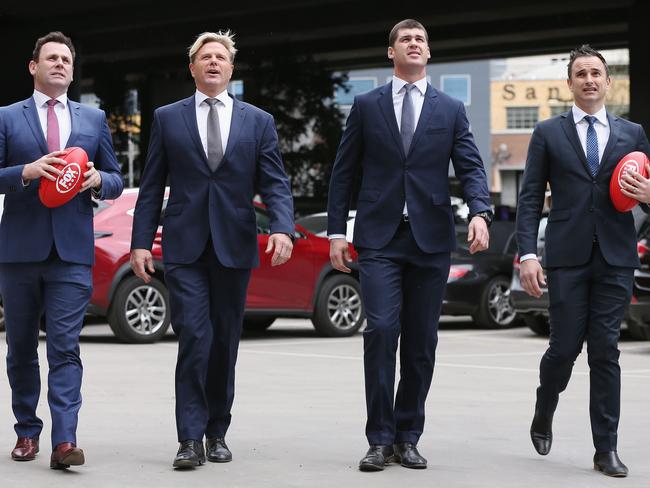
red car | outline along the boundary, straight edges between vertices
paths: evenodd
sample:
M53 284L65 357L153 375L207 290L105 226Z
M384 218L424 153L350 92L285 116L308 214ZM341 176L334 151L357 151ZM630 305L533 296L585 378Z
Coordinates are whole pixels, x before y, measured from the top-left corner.
M340 337L352 335L358 331L365 318L356 269L350 276L332 269L329 260L329 244L326 238L317 236L296 225L296 237L292 257L287 264L272 268L270 264L270 256L265 254L269 231L269 218L264 206L255 204L261 266L253 271L248 290L244 328L262 330L270 326L277 317L310 317L314 326L321 335ZM125 342L136 343L155 342L165 334L170 324L169 298L164 279L161 243L162 227L159 227L152 251L157 272L149 285L133 275L129 265L129 258L133 211L137 197L137 189L128 189L119 199L97 202L94 219L96 264L93 269L93 293L88 313L107 317L109 325L117 337Z

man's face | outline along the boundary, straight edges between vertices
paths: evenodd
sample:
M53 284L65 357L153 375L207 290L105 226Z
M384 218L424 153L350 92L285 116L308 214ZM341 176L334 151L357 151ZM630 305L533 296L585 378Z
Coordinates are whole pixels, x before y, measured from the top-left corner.
M73 58L70 49L64 44L56 42L46 42L41 48L37 61L30 61L29 66L29 70L34 79L34 85L35 89L52 97L58 96L66 92L73 78Z
M604 103L605 96L611 84L611 79L607 76L604 64L598 57L594 56L576 57L571 68L571 76L567 82L569 88L573 94L576 105L582 109L588 108L596 111L600 109Z
M393 60L394 66L398 69L405 70L420 69L426 66L428 59L431 57L425 33L422 29L414 28L409 29L399 29L396 41L393 46L388 47L388 58Z
M189 68L194 79L198 90L205 94L214 96L226 89L227 85L231 78L234 67L230 60L230 55L226 47L222 44L218 42L208 42L199 49L195 55L193 63L190 63Z

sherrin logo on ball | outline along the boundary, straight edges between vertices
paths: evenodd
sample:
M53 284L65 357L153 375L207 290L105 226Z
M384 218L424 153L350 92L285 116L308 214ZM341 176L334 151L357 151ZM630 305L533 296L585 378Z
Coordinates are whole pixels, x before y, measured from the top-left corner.
M40 177L39 196L40 200L46 207L53 208L58 207L66 203L74 197L79 191L83 182L83 175L87 170L88 157L86 153L82 148L76 147L65 148L65 153L58 157L68 163L64 165L55 163L52 165L63 172L57 177L55 181L50 180L44 177Z
M635 151L624 156L619 162L613 172L610 182L610 197L613 204L616 209L621 212L625 212L629 211L637 205L639 201L633 198L627 196L622 193L623 185L623 176L633 170L646 178L648 177L646 166L649 162L648 158L643 152Z

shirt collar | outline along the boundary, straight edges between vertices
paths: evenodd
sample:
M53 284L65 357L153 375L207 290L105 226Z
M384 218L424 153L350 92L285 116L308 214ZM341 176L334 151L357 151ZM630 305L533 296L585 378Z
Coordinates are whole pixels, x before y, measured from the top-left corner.
M37 107L41 107L46 106L47 101L51 99L49 96L37 90L34 90L33 97L35 101ZM55 99L60 102L65 110L68 102L67 93L64 93Z
M228 89L224 90L215 97L218 100L226 106L232 104L232 100L228 94L227 90ZM197 108L208 98L213 98L201 92L197 89L195 93L195 103Z
M588 114L574 104L572 108L572 112L575 125L576 124L583 120L586 115L593 115L602 125L606 127L609 125L607 115L606 108L603 106L599 111L594 114Z
M392 84L392 89L394 94L397 94L408 82L397 77L397 76L393 75ZM427 87L427 81L426 76L413 83L423 96L426 93Z

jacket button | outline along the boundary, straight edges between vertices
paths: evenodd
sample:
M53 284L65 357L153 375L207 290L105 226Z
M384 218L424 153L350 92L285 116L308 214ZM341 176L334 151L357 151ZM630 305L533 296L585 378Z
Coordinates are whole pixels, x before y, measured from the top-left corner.
M591 212L593 212L594 208L593 207L589 207L588 211Z
M16 186L12 185L9 187L9 191L11 192L15 192L16 190Z

